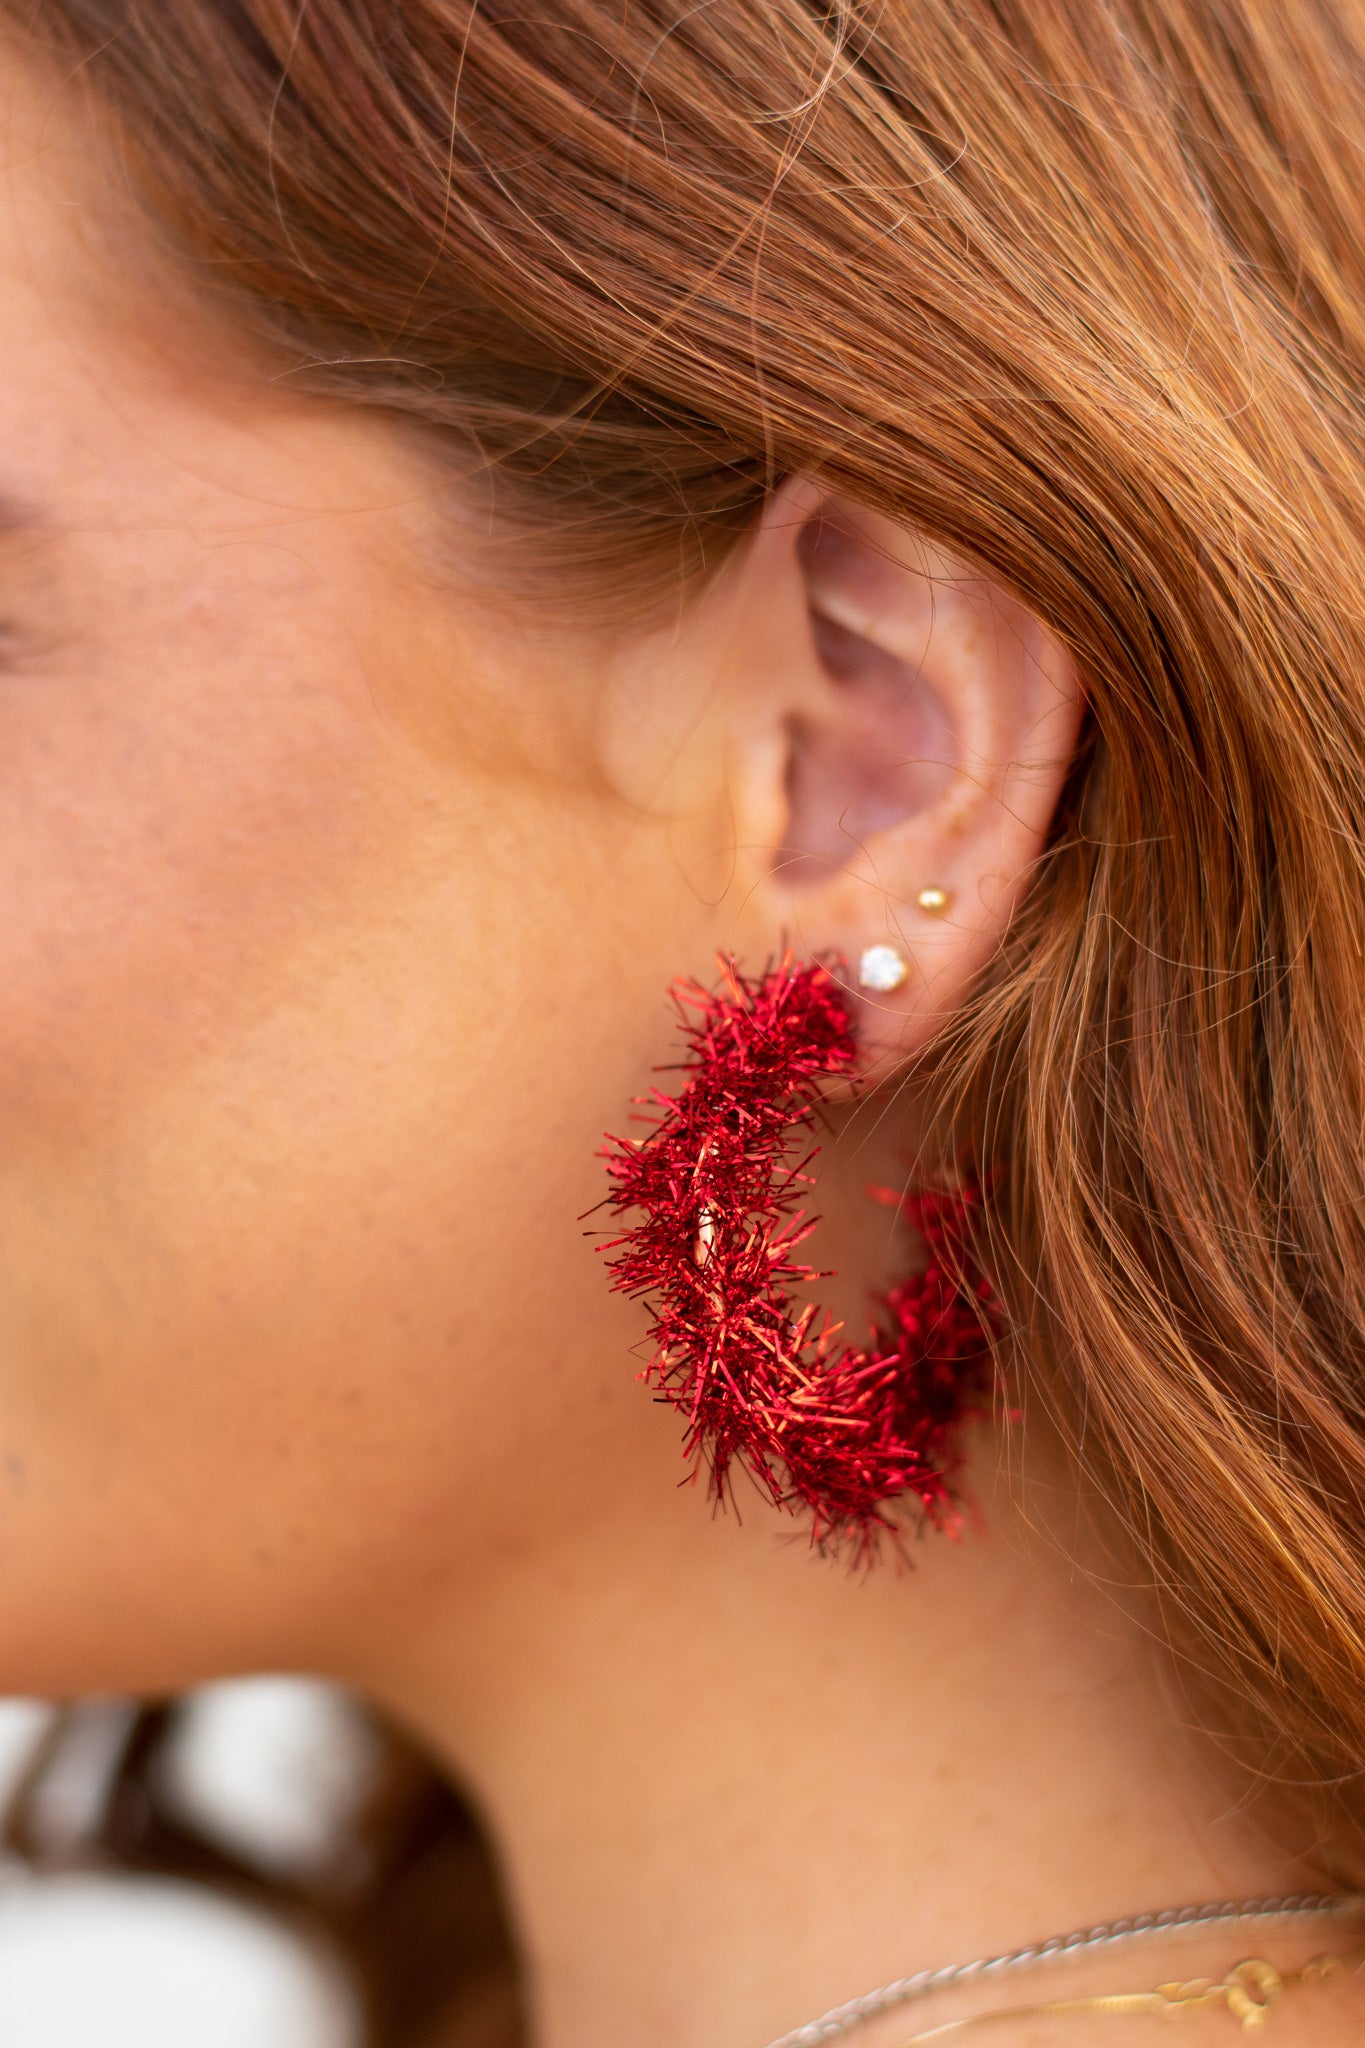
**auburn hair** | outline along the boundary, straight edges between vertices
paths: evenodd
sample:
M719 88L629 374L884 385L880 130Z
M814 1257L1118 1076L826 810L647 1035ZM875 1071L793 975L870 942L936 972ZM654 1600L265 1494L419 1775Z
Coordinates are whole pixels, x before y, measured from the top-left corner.
M386 410L484 467L509 522L554 527L558 574L588 602L644 598L712 573L783 475L806 471L991 573L1066 641L1085 681L1089 726L1050 844L998 962L940 1050L957 1100L979 1102L989 1154L1010 1166L994 1247L1031 1388L1070 1428L1088 1481L1117 1511L1208 1717L1264 1781L1290 1787L1336 1876L1365 1872L1365 187L1365 12L1357 0L474 0L470 0L5 0L1 13L77 65L114 119L137 185L200 287L269 346L294 386Z

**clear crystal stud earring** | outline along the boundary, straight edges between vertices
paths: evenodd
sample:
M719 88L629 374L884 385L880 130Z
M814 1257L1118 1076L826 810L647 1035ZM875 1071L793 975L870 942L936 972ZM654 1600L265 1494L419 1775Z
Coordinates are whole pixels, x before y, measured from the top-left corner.
M860 956L858 975L861 988L879 993L889 993L903 985L909 975L909 963L903 954L890 943L877 943L866 948Z

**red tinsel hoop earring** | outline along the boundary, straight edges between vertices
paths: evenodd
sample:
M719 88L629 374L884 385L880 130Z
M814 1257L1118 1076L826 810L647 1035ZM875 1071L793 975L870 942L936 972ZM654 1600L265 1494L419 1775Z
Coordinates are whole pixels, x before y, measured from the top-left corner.
M813 1541L870 1556L891 1522L884 1504L908 1496L933 1526L952 1526L961 1427L978 1408L989 1379L995 1298L969 1258L971 1220L981 1201L980 1186L875 1195L900 1207L929 1245L930 1264L881 1299L884 1316L864 1348L836 1343L837 1326L813 1304L795 1308L789 1290L823 1275L794 1256L817 1222L797 1205L817 1148L794 1148L795 1134L814 1123L823 1082L852 1069L856 1051L851 1009L827 962L799 963L790 952L763 976L747 978L727 959L716 991L685 979L672 988L686 1047L680 1092L639 1098L652 1127L643 1139L608 1137L603 1153L611 1184L606 1206L638 1219L603 1245L615 1290L649 1301L654 1356L640 1375L686 1417L685 1452L695 1477L704 1464L717 1502L730 1498L734 1465L747 1469L776 1506L811 1516Z

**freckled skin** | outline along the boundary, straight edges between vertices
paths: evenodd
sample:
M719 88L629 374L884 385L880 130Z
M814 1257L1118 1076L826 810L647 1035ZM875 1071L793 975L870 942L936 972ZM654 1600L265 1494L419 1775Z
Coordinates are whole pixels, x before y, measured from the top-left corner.
M654 1046L628 1040L697 936L646 915L652 883L677 867L667 834L582 791L559 765L580 755L592 679L485 607L452 599L464 560L450 494L398 434L361 414L285 394L190 307L143 249L131 291L117 223L94 201L86 156L34 84L16 87L0 147L0 488L19 508L0 550L0 1523L0 1690L177 1683L237 1663L345 1661L344 1642L429 1590L426 1573L477 1569L480 1543L509 1537L508 1469L538 1480L613 1403L634 1404L630 1372L566 1354L576 1322L602 1322L601 1282L578 1216L599 1194L594 1148Z

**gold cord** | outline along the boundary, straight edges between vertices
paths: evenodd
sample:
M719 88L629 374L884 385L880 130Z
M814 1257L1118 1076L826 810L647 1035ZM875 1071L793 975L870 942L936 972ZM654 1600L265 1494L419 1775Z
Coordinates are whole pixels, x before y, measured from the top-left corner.
M1264 1959L1252 1958L1240 1962L1221 1980L1197 1979L1186 1982L1169 1982L1150 1990L997 2008L942 2024L910 2037L900 2048L919 2048L977 2028L1004 2021L1083 2015L1107 2016L1197 2010L1221 2005L1248 2030L1264 2027L1269 2012L1285 1991L1298 1985L1320 1982L1341 1972L1345 1958L1334 1955L1320 1955L1293 1972L1281 1972Z

